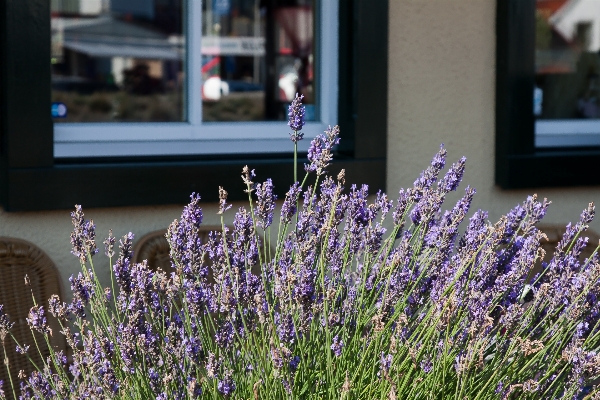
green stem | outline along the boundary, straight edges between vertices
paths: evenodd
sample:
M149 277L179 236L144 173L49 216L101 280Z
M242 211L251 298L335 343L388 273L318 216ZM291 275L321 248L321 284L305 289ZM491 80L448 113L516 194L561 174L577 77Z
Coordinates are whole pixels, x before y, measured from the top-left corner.
M297 182L297 142L294 142L294 182ZM297 131L295 131L296 136L297 135Z
M5 362L4 363L6 367L10 382L12 393L13 391L13 395L14 399L17 399L16 393L15 392L14 385L10 369L8 364L8 360L5 347L4 340L3 338L2 343L2 345L4 353L4 358Z

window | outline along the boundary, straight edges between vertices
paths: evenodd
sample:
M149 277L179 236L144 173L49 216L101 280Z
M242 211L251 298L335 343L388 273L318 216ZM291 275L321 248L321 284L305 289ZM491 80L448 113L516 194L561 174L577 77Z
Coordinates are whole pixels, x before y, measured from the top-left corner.
M369 183L374 191L385 186L386 124L387 81L387 0L317 1L314 9L315 27L326 27L313 36L312 57L304 40L304 48L289 38L265 35L264 45L267 49L270 36L279 53L262 52L260 39L204 38L203 27L211 17L213 31L232 33L224 12L227 6L238 4L243 0L181 1L183 21L180 35L176 24L169 26L150 18L153 11L146 5L177 4L177 0L131 1L88 0L84 8L81 2L67 0L6 0L0 8L0 200L7 211L69 209L77 203L93 207L185 203L192 191L201 193L205 201L218 201L218 185L229 189L231 200L244 199L237 177L245 163L257 168L259 180L272 177L280 196L288 189L292 168L291 145L282 113L288 99L284 81L280 92L279 78L289 71L303 77L302 91L313 95L314 119L306 128L308 139L301 142L306 149L311 137L323 130L326 124L338 121L342 128L342 143L332 174L345 167L348 182ZM79 42L73 42L73 31L67 33L67 17L76 17L97 26L111 18L113 29L140 29L155 32L154 42L145 42L147 58L125 57L124 50L108 40L105 60L93 65L88 61L99 55L99 46L86 46L82 37L91 32L79 24ZM67 110L67 119L75 116L67 98L58 99L55 90L80 85L63 78L72 74L65 60L78 50L86 65L99 73L83 76L109 100L95 103L90 122L53 122L48 107L54 101L56 115ZM260 114L262 121L228 121L225 113L205 111L228 95L224 89L212 98L203 85L212 76L218 77L218 86L235 93L233 86L254 87L263 85L265 94L237 91L238 97L269 96L274 109ZM143 97L135 86L125 86L126 75L158 86L152 94L183 99L164 112L132 114L127 121L117 110L114 95ZM266 29L275 29L287 16L269 16L267 5L279 2L294 6L309 4L303 0L259 0L259 19ZM192 50L220 42L220 47L245 46L249 55L234 55L234 63ZM255 32L256 7L239 13L247 20L236 22L236 31ZM287 51L298 51L293 46L305 49L300 61L291 66ZM129 17L117 6L135 4L141 7ZM270 81L264 77L269 65L282 66ZM52 76L62 75L63 83L53 85ZM52 24L50 15L64 20ZM70 14L64 7L76 7ZM160 71L171 71L165 77ZM260 71L254 75L256 63Z
M600 183L600 176L587 171L593 171L600 160L600 109L597 103L600 99L600 12L600 0L561 1L551 0L497 0L496 154L496 183L505 188L525 188L549 186L591 185Z
M534 95L535 133L535 146L539 148L590 146L600 146L600 0L584 0L576 2L540 0L536 0L535 31L535 82Z
M297 92L304 94L307 112L306 138L310 139L337 120L338 6L336 2L317 0L213 0L202 2L191 0L96 0L62 1L54 0L52 12L52 97L55 116L54 157L58 158L120 156L147 156L289 152L288 140L282 133L283 125L266 121L285 121L287 107ZM308 141L300 142L300 151L307 151ZM242 129L237 122L247 122Z

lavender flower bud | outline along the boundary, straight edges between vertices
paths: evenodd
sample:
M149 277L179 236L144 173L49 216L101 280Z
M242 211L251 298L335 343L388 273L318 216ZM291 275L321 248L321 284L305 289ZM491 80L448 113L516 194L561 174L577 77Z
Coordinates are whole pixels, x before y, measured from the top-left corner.
M288 124L294 132L290 134L291 140L295 143L303 139L303 133L298 131L301 131L305 123L305 108L302 104L302 100L304 96L297 93L294 99L290 105L288 111L289 120Z
M256 177L255 170L249 170L249 169L248 165L244 166L242 172L242 176L241 176L245 184L247 185L248 189L245 190L246 193L250 192L255 189L254 188L254 184L252 180L252 179Z
M219 186L219 210L216 214L223 214L233 206L231 204L227 204L226 200L227 200L228 193L223 187Z
M103 242L105 246L105 255L111 259L114 255L114 246L116 239L113 235L112 229L110 229L108 238L106 238L104 242Z

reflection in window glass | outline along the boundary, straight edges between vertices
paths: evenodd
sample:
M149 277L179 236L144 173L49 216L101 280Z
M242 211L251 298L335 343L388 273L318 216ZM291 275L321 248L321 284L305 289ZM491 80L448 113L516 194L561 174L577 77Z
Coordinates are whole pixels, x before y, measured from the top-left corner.
M536 0L536 41L535 64L534 113L538 120L578 119L600 119L600 0Z
M202 77L203 121L238 121L283 120L287 118L287 107L297 93L303 93L307 120L315 120L315 112L314 5L312 0L208 0L203 2L202 63Z
M182 12L182 0L51 0L52 54L52 115L55 122L151 122L184 120L184 42Z

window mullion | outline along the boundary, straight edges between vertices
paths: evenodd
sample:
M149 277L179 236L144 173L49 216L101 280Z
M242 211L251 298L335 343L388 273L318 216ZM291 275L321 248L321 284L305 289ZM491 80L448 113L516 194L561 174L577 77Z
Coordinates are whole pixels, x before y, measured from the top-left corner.
M202 30L202 2L195 0L186 0L185 4L187 12L185 13L186 17L185 36L187 37L186 48L187 58L186 73L186 97L187 101L186 114L186 118L189 123L195 127L200 126L202 119L202 74L200 73L202 66L202 54L201 50Z
M318 13L316 19L317 55L317 63L319 70L317 76L318 103L319 109L318 117L322 123L326 124L333 125L338 123L338 63L339 57L338 53L339 35L339 2L335 1L317 0Z

